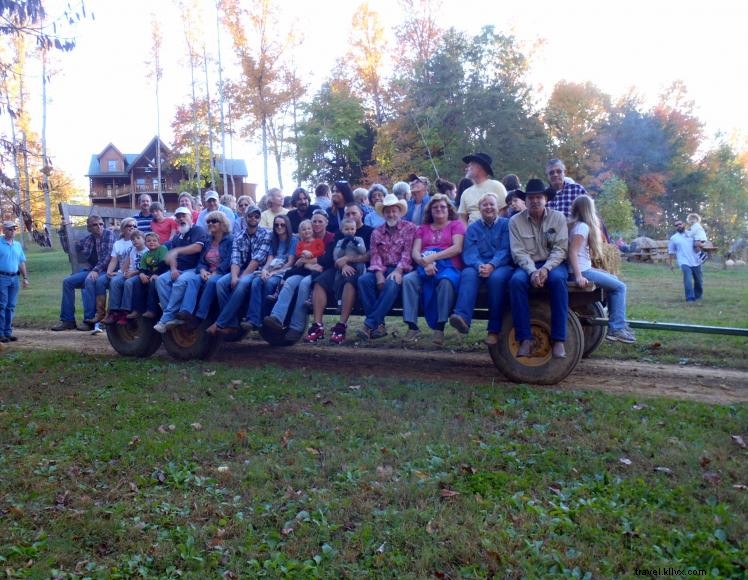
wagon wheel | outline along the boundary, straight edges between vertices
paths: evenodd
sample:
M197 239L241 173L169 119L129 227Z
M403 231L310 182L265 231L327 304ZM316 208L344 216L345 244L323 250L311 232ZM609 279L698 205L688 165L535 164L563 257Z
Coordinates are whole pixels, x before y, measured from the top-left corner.
M161 335L153 330L154 320L140 317L127 321L126 325L112 324L106 326L107 337L111 345L120 355L134 357L149 357L157 351L162 342Z
M581 359L584 346L584 335L577 316L572 310L568 311L565 348L567 356L563 359L554 359L551 354L552 344L550 338L551 323L550 306L537 300L531 300L530 306L531 316L531 330L535 344L531 357L515 358L520 344L516 339L510 311L505 313L499 343L488 348L495 365L506 377L515 382L539 384L556 384L568 376L574 369Z
M584 337L584 346L582 358L588 358L603 342L607 333L607 326L600 326L584 324L581 318L583 317L606 318L606 312L604 306L598 301L593 303L574 307L574 311L579 315Z
M218 338L204 331L213 322L209 319L205 319L197 328L190 328L186 325L180 325L169 329L163 336L164 345L168 353L173 357L180 360L202 359L209 358L217 349L219 342Z

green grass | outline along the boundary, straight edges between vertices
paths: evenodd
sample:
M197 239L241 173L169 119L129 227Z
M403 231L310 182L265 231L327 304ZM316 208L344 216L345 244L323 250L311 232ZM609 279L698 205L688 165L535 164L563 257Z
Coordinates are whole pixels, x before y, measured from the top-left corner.
M705 265L705 296L702 304L687 307L683 297L682 279L679 269L671 272L665 265L653 265L624 263L622 277L628 285L628 319L748 328L748 268L725 270L718 264L709 262ZM605 342L593 356L661 362L701 364L739 368L748 368L748 359L745 355L748 339L739 337L662 331L637 330L638 344L632 345ZM16 327L48 328L59 318L59 306L62 280L70 271L66 255L61 251L31 249L27 260L33 286L21 293L16 314ZM476 321L470 334L465 337L448 328L445 347L455 350L485 350L482 341L485 331L485 322ZM388 319L388 328L397 334L371 344L377 348L401 348L400 340L407 328L397 319ZM351 326L351 338L362 321L354 316ZM426 338L419 347L431 348L431 342ZM82 313L78 291L78 316Z
M639 568L699 569L724 577L744 577L748 539L748 494L735 486L748 484L747 453L730 436L747 434L748 408L651 399L643 406L631 398L592 393L541 390L520 386L429 384L361 377L358 389L340 377L268 368L261 371L210 363L175 364L160 360L134 361L115 357L83 358L73 354L16 351L0 358L0 565L8 576L56 577L193 576L343 577L624 576Z

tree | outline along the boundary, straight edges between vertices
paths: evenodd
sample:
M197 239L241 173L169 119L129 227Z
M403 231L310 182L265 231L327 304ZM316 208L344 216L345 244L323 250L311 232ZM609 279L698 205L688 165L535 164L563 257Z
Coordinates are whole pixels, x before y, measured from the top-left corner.
M387 44L384 29L378 13L370 9L368 3L364 2L354 12L349 44L348 60L353 68L353 77L356 87L367 101L371 103L376 127L381 126L384 120L384 94L386 90L382 69L387 51Z
M561 81L556 84L543 114L544 123L551 141L552 155L563 160L567 168L567 174L581 182L589 182L589 178L598 174L602 168L599 145L597 139L599 133L608 121L611 105L610 97L591 83L574 83L566 81Z
M607 179L603 184L602 190L595 201L598 212L603 219L610 234L615 234L626 238L635 235L637 231L633 216L633 206L629 198L626 182L619 178L614 176Z
M366 166L370 163L375 131L366 120L366 112L359 98L353 95L347 82L327 81L307 108L307 119L299 124L299 137L300 163L298 169L298 179L315 183L321 181L334 181L344 179L356 184L362 177Z

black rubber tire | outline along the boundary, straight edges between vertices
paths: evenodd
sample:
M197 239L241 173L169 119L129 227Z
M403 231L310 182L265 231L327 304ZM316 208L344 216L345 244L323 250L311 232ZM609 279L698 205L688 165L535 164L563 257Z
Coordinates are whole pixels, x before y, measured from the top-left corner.
M603 342L607 334L607 326L598 326L586 325L580 321L584 336L584 346L582 358L588 358ZM575 307L574 310L579 316L591 316L597 318L606 318L607 314L602 303L597 302L581 306Z
M162 344L162 338L160 334L153 330L154 320L140 317L133 320L128 320L126 325L111 324L106 326L107 337L112 347L122 356L135 357L148 357L155 353Z
M219 338L210 334L205 331L213 321L206 320L195 329L189 329L184 325L177 326L169 329L163 336L163 340L164 346L169 354L175 359L182 360L204 359L208 358L214 354L220 342Z
M259 331L262 338L269 344L273 346L279 346L284 347L291 346L297 343L299 340L290 340L286 338L287 329L280 333L263 325Z
M530 300L532 334L536 344L534 352L539 356L523 358L515 358L519 345L515 338L514 329L510 311L505 312L502 328L498 344L490 347L489 352L497 369L512 382L548 385L557 384L568 376L581 360L584 344L584 337L581 325L575 313L570 309L567 318L567 335L565 344L566 358L554 359L551 354L550 330L551 326L550 305L538 300Z

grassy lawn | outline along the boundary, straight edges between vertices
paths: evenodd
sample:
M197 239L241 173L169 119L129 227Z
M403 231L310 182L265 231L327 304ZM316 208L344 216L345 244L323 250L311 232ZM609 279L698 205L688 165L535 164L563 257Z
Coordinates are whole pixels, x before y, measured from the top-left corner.
M679 270L671 272L666 266L624 263L622 276L628 286L629 307L628 319L688 323L702 325L748 327L748 268L724 270L717 264L709 262L705 266L705 298L700 306L687 306L683 298L682 280ZM648 330L637 330L638 344L632 345L605 342L593 356L686 364L693 363L748 369L748 360L745 356L748 339L738 337ZM33 249L29 251L29 268L33 286L21 294L16 316L16 326L21 327L47 328L58 319L62 278L70 272L66 255L60 251ZM485 350L482 341L485 331L485 323L477 321L467 338L448 328L446 346L455 350ZM399 337L405 334L405 326L396 319L390 319L388 326L396 334L372 344L378 348L401 348ZM360 319L353 317L351 337L360 324ZM80 295L78 291L78 314L81 318ZM427 348L432 347L427 337L422 344Z
M540 390L519 386L418 384L364 377L354 385L335 376L273 368L253 372L231 365L80 357L73 354L15 351L0 357L0 565L9 577L146 576L229 577L265 575L272 577L428 577L545 576L604 577L634 575L636 568L696 569L724 577L745 577L748 548L748 451L739 444L747 438L748 406L721 406L653 399L642 404L631 398L595 393Z

